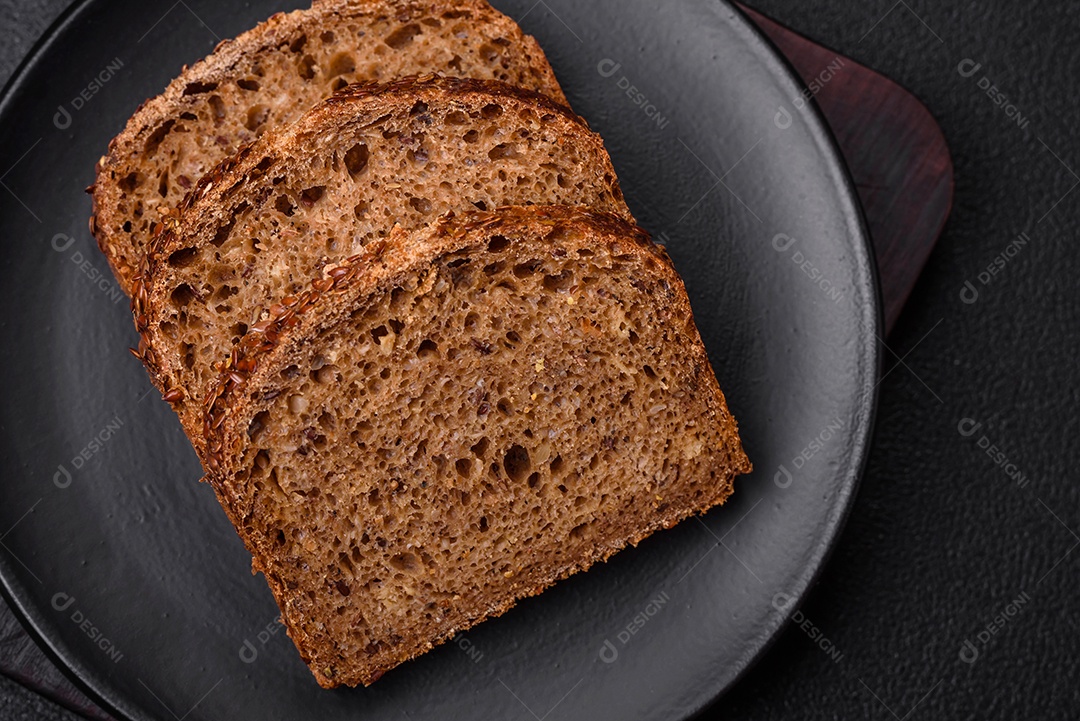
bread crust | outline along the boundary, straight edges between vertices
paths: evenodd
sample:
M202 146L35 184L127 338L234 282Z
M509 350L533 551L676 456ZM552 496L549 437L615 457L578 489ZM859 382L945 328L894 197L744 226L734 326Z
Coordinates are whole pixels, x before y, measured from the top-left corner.
M298 33L316 31L325 26L352 20L386 16L402 20L446 13L466 13L473 26L489 32L492 36L510 39L520 51L527 66L519 69L531 79L529 86L562 104L567 101L542 50L533 37L524 34L514 21L492 8L486 0L315 0L311 8L275 15L251 30L218 44L209 56L184 69L161 94L142 103L128 121L125 127L109 144L107 153L96 164L96 180L88 190L92 196L91 231L123 290L130 295L144 249L123 226L132 221L132 209L126 206L127 194L119 181L138 170L141 151L150 136L165 123L196 107L203 102L202 96L187 93L189 87L233 80L259 54L274 52Z
M226 159L199 181L178 208L165 215L132 288L132 314L141 339L136 355L143 361L155 385L175 409L201 458L206 447L202 433L202 391L191 397L193 391L183 379L186 374L179 358L168 352L169 341L160 329L170 291L168 259L176 251L207 246L232 197L239 197L264 174L265 163L305 155L305 138L313 134L379 117L394 108L412 107L419 100L433 105L480 105L490 102L521 105L542 114L548 123L575 143L590 143L601 161L588 169L593 185L604 186L620 208L624 219L632 221L601 138L590 130L586 121L564 106L538 93L499 82L428 75L401 79L385 84L368 83L350 86L309 111L304 117L290 126L271 131L233 157Z
M540 593L555 582L606 559L627 545L635 545L650 534L721 503L731 494L733 477L753 470L739 439L737 425L729 411L694 323L686 290L663 248L652 243L646 232L611 214L561 206L531 206L445 216L428 228L412 233L398 232L330 271L306 292L274 308L268 321L251 330L233 354L205 403L204 425L209 449L206 480L211 484L254 559L254 567L268 571L274 548L252 531L253 489L232 484L237 469L228 462L240 457L247 433L244 424L251 396L289 362L298 347L319 330L342 321L362 298L387 291L397 282L440 257L468 249L494 235L516 236L526 232L540 238L547 231L553 253L559 253L561 232L571 230L619 255L635 255L667 291L658 303L668 317L688 319L680 340L692 349L694 369L683 369L684 374L696 373L707 383L699 392L721 432L723 449L730 461L712 495L697 505L673 505L656 514L646 526L624 539L612 539L538 577L524 579L513 595L439 636L372 666L357 665L349 669L325 668L318 661L326 656L320 640L309 635L285 609L288 592L283 580L267 572L268 581L282 609L288 632L321 686L371 684L387 670L426 651L464 629L505 612L523 598Z

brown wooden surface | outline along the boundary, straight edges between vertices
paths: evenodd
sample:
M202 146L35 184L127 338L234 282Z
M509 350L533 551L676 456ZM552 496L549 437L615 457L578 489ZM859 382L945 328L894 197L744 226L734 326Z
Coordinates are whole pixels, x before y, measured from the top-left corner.
M750 9L742 8L766 33L810 87L817 89L814 97L829 122L853 176L867 219L877 257L885 309L886 330L892 329L938 237L951 209L953 182L952 164L943 136L927 109L912 95L888 79L775 23ZM28 636L11 610L0 600L0 672L87 718L107 720L111 718L79 692Z

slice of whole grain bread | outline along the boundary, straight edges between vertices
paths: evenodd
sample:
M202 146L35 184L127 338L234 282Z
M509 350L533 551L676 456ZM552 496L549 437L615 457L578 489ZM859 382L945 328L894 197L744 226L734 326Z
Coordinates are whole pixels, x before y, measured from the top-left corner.
M146 268L134 287L133 311L141 339L139 352L159 389L173 405L200 455L202 450L202 403L219 367L246 332L264 322L276 303L302 290L326 266L363 251L364 245L387 236L394 226L417 229L449 210L493 209L504 205L561 204L585 206L631 218L601 139L572 111L538 94L500 82L433 77L405 79L384 85L352 86L323 102L294 124L274 130L200 181L178 212L164 221L164 229L147 254Z
M208 479L275 595L290 636L321 686L371 684L385 671L560 580L729 497L735 476L751 469L694 322L685 290L665 253L640 230L613 215L572 208L539 206L460 214L410 234L399 230L329 272L327 282L297 295L248 333L209 397L206 420Z
M210 56L183 71L161 95L144 103L110 144L108 153L99 163L94 187L92 229L121 286L128 293L162 208L173 208L205 172L271 127L292 123L313 105L350 82L386 81L403 76L435 72L464 77L499 80L542 92L565 104L565 98L540 47L510 19L490 7L486 0L317 0L310 9L276 15L250 31L220 44Z

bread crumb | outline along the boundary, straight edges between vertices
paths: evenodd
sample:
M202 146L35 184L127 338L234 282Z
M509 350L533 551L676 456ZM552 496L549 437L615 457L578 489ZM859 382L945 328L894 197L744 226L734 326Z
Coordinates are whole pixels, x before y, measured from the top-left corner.
M545 364L544 359L540 358L542 359L537 360L534 367L536 372L542 372L545 368Z

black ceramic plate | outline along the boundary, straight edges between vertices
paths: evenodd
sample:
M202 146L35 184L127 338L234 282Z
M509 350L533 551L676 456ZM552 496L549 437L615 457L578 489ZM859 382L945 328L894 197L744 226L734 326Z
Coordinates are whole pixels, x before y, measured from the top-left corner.
M262 578L250 575L248 556L220 510L175 419L125 349L136 341L125 305L86 229L95 160L141 100L158 92L180 68L288 3L266 2L89 0L70 11L39 46L8 88L0 105L0 329L5 388L3 403L0 572L7 595L55 658L116 715L138 719L574 718L669 719L687 716L715 699L767 645L810 584L841 525L862 468L874 411L879 306L868 242L852 187L828 132L813 107L795 102L801 89L784 63L734 8L715 0L648 1L507 0L496 4L542 41L572 103L606 139L631 207L644 226L665 242L686 281L702 334L757 471L740 481L729 504L653 537L393 672L369 689L320 691L276 622L277 610Z

